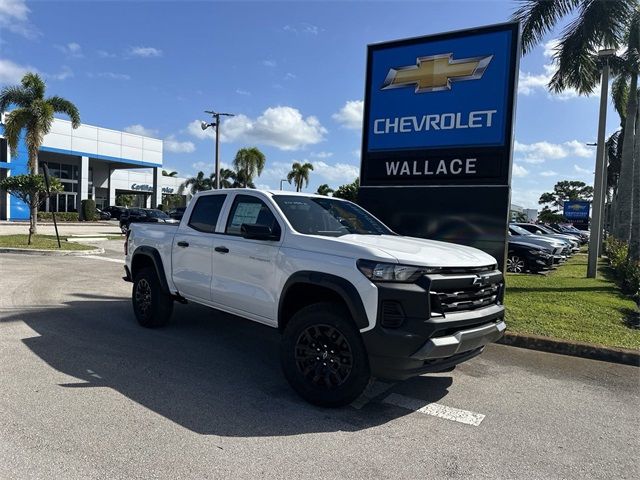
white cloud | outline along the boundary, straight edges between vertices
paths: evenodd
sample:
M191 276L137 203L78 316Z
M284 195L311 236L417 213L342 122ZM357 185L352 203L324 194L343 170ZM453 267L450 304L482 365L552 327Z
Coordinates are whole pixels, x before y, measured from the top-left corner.
M97 53L99 57L104 58L115 58L118 56L114 53L112 53L105 50L98 50Z
M187 141L181 142L176 139L174 135L170 135L164 139L163 143L164 149L171 152L178 153L190 153L195 151L195 146L193 142Z
M538 200L544 191L540 189L523 189L514 187L512 197L512 203L522 206L526 208L539 208Z
M310 162L314 165L314 173L330 182L340 183L351 182L356 178L359 177L359 167L345 163L328 164L323 161Z
M315 152L310 154L311 157L324 159L329 158L333 156L333 152L329 152L321 151L319 152Z
M558 47L560 43L560 39L552 39L548 41L543 45L543 55L546 57L550 58L554 56Z
M61 81L65 80L74 76L73 71L67 66L63 66L59 72L55 73L43 73L43 76L48 79Z
M284 25L283 30L288 32L297 34L301 33L304 34L317 35L322 30L318 26L308 23L303 22L297 25Z
M290 72L287 72L284 77L284 80L292 80L297 78L298 77L294 74Z
M236 89L236 91L235 91L238 95L249 96L251 95L251 92L244 90L240 89Z
M0 0L0 31L5 29L11 32L22 36L29 39L34 39L40 34L34 26L29 21L30 10L26 4L26 0Z
M124 128L124 131L130 133L137 135L145 136L150 137L158 137L158 130L152 129L147 128L140 124L134 124Z
M523 167L518 164L514 163L513 165L512 174L515 177L525 177L529 172L527 169Z
M282 150L296 150L323 141L327 131L314 116L303 117L299 110L291 107L280 106L267 108L257 119L252 119L244 115L238 115L224 120L220 128L220 142L235 142L252 143L272 146ZM195 120L187 126L187 131L195 137L201 139L214 138L214 132L211 128L203 131L200 126L200 121Z
M87 76L91 78L103 78L117 80L129 80L131 79L130 75L121 73L111 72L99 72L97 73L87 73Z
M357 150L353 150L351 153L354 157L359 158L361 157L361 150L359 149L355 149Z
M345 128L356 130L360 130L362 127L364 102L361 100L348 100L345 104L338 112L333 114L332 117L335 121L339 123Z
M272 68L277 66L277 65L276 61L268 59L262 61L262 65L268 67Z
M540 172L540 175L546 177L550 177L558 175L558 173L552 170L546 170L548 171L544 171Z
M147 58L157 57L161 57L163 53L162 50L152 47L135 46L137 47L130 47L128 51L129 56L133 56Z
M22 77L29 72L36 72L37 70L33 67L25 65L19 65L10 60L4 59L0 59L0 84L14 84L19 83Z
M585 175L593 175L593 170L583 168L576 164L574 164L574 171L577 173Z
M538 164L543 163L547 160L554 160L572 157L589 158L593 156L594 152L588 148L584 143L577 140L572 140L557 144L544 141L526 144L515 141L514 148L518 160L530 164Z
M72 42L65 45L55 45L55 48L59 50L67 56L76 58L80 58L84 57L81 46L76 42Z

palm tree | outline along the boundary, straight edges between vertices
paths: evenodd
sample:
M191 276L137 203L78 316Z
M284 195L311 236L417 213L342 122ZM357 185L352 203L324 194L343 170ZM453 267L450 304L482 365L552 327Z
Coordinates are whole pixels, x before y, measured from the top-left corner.
M64 113L71 119L73 129L80 127L80 117L77 107L69 101L59 96L52 96L45 99L46 84L38 74L28 73L23 76L20 86L6 86L0 92L0 113L4 113L10 106L16 106L14 110L7 114L5 119L4 134L9 146L12 155L16 155L21 132L25 130L25 138L28 154L28 165L30 173L35 176L38 172L38 152L42 144L44 136L48 134L54 119L54 113ZM30 235L37 234L37 202L33 202L30 208Z
M321 184L317 189L317 194L325 196L328 196L329 194L334 192L334 190L329 187L328 184Z
M233 188L237 177L237 173L230 169L222 168L220 170L220 188ZM210 177L211 185L215 185L215 173L212 173Z
M250 188L255 189L256 187L253 181L249 179L247 179L246 174L244 170L233 172L235 176L232 184L232 188Z
M177 171L170 171L170 172L166 170L162 170L162 176L173 177L177 177L178 173Z
M313 171L314 168L312 164L307 162L307 163L302 164L298 162L293 162L291 171L287 175L287 180L291 185L292 179L296 187L296 192L300 192L303 186L308 186L310 171Z
M242 186L246 187L253 181L254 177L259 176L262 172L264 168L266 160L265 156L257 147L253 147L249 148L243 148L238 151L234 160L233 164L239 176L241 176L244 183Z
M189 188L191 195L195 195L198 192L211 189L213 184L212 185L211 176L207 177L202 171L199 171L196 176L187 179L178 189L178 194L184 194L185 189Z
M554 59L558 67L549 84L551 90L559 92L567 88L576 88L580 94L590 94L598 84L600 68L597 52L600 48L617 48L624 42L627 48L623 55L609 60L615 79L612 94L616 108L621 115L623 126L620 174L617 187L614 226L614 236L627 242L630 238L632 217L640 216L638 211L633 211L632 199L634 190L640 188L640 184L634 184L634 147L636 143L636 118L638 110L637 83L640 48L640 16L637 0L600 1L588 0L523 0L520 7L514 14L514 18L522 22L523 28L522 40L524 53L528 52L567 15L576 17L564 29ZM626 90L629 95L619 95ZM624 96L624 106L619 104Z

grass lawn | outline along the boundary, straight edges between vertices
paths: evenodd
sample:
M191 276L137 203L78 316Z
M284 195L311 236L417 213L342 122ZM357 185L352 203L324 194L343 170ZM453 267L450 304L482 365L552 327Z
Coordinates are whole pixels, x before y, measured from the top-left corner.
M28 234L17 234L13 235L0 235L0 247L11 248L45 249L58 250L58 246L55 235L37 235L33 236L31 245L27 245L28 238ZM61 238L61 250L90 250L96 247L69 242L67 242L65 238Z
M622 295L610 277L610 272L606 263L600 262L598 279L586 279L587 259L586 254L579 254L570 259L567 263L547 275L523 275L507 274L505 303L508 331L517 333L532 334L623 348L640 349L640 330L629 327L625 322L635 313L636 305L629 297Z

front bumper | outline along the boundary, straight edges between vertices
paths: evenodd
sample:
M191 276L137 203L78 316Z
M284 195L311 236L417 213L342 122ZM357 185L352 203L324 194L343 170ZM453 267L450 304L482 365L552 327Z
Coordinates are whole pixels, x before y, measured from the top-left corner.
M423 283L411 284L378 284L379 307L376 327L361 334L369 355L370 366L374 377L392 380L401 380L425 373L447 370L481 353L485 345L500 339L505 330L502 284L502 275L498 273L494 281L501 287L495 303L460 311L443 311L436 297L443 294L433 290L459 291L472 286L475 275L463 275L434 278ZM388 320L390 312L397 316L402 314L402 320L390 328ZM396 304L396 310L389 308L390 304ZM451 302L453 306L465 302ZM468 281L468 285L460 284Z

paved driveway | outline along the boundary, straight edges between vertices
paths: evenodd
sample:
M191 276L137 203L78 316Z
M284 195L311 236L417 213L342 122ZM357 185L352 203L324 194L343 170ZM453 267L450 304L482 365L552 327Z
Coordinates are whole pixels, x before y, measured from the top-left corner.
M638 459L640 415L638 368L493 345L481 356L449 373L425 376L394 385L378 382L355 405L337 410L320 409L302 402L289 388L279 370L277 357L278 335L272 329L194 305L176 305L173 325L156 331L139 328L132 315L129 297L130 285L122 282L121 241L108 242L106 256L65 258L0 255L0 478L110 479L303 478L395 479L450 478L640 478Z

